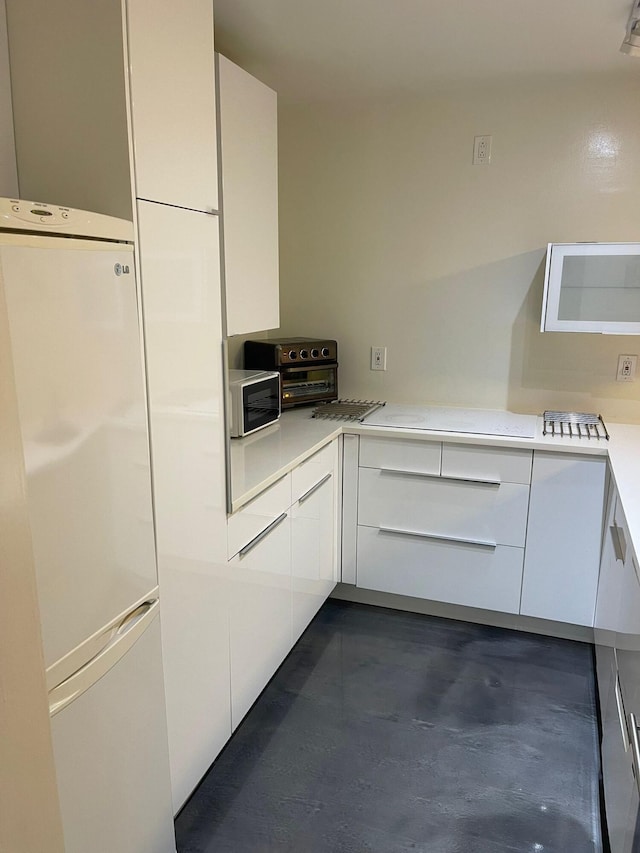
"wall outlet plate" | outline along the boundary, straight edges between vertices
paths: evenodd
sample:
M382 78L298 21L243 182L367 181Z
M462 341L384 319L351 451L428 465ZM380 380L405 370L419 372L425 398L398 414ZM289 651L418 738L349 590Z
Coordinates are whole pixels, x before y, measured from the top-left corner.
M371 349L371 361L370 370L386 370L386 363L387 351L386 347L378 346L373 346Z
M637 361L637 355L627 355L621 354L618 358L618 362L616 380L620 382L632 382L635 380L635 376Z
M473 165L488 165L491 161L491 153L492 135L480 135L474 137Z

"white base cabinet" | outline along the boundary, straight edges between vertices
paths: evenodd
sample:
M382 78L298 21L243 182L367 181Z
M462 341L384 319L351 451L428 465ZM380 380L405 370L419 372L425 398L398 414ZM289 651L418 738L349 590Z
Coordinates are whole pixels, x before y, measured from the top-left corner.
M587 626L593 626L601 539L606 460L602 457L418 440L362 436L358 455L352 450L345 458L344 482L352 485L344 511L344 523L357 528L356 562L355 583L361 588ZM349 548L353 530L343 530L343 557L350 568L353 561Z
M338 501L338 439L321 449L227 519L230 582L232 588L230 614L231 702L232 728L236 728L332 590L337 581Z
M604 545L602 554L595 620L596 659L602 723L602 769L607 830L612 853L631 853L639 848L636 833L639 806L638 785L640 778L640 749L638 745L638 723L640 719L640 583L639 564L630 542L626 521L619 497L612 483L609 499Z
M293 472L292 485L295 494L300 494L291 507L292 585L292 619L293 643L298 639L329 595L337 581L337 536L338 442L334 441Z
M254 544L250 543L229 564L232 575L232 594L230 618L232 728L235 729L292 647L291 608L291 592L290 519L288 511L274 522L266 534Z
M357 586L364 588L467 606L519 613L532 452L452 445L444 443L362 437L360 441L360 463L358 471Z
M536 451L534 455L521 608L523 615L587 626L593 626L597 590L602 533L606 461L603 457L597 457Z

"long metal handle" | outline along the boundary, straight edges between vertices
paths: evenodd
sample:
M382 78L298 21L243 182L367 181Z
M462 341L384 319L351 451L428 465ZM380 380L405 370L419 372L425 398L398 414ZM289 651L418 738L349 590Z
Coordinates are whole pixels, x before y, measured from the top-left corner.
M501 484L501 480L457 476L451 475L444 475L390 468L380 468L382 474L398 474L410 476L416 476L431 479L468 483L493 487L499 487Z
M329 472L319 481L298 499L298 502L301 504L314 494L318 489L332 477L332 472Z
M283 522L287 516L287 512L284 512L279 516L264 529L245 546L239 551L239 557L242 558L261 542L269 533Z
M629 719L631 731L632 763L635 778L639 793L640 793L640 740L638 730L638 721L636 716L633 712L629 712Z
M480 540L430 533L419 531L413 531L404 529L382 526L378 527L381 532L423 538L431 540L449 542L494 550L497 546L497 543L489 540Z
M626 558L626 541L623 529L618 526L615 521L610 527L610 532L616 560L624 563Z

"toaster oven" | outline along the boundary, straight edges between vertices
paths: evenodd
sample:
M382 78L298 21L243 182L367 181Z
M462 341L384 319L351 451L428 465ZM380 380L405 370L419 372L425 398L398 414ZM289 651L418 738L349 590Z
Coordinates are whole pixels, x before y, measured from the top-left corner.
M335 340L307 338L280 338L267 340L249 340L244 343L244 367L266 370L277 371L280 376L281 406L285 409L312 403L332 401L338 399L338 377L337 344Z

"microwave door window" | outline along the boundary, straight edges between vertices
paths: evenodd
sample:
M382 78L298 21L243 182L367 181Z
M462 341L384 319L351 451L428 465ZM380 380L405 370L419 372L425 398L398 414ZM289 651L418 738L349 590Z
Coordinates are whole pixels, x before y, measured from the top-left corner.
M278 391L274 389L274 382L270 380L263 383L252 384L243 388L243 400L245 416L245 431L250 431L275 420L277 416L279 404L278 397Z

